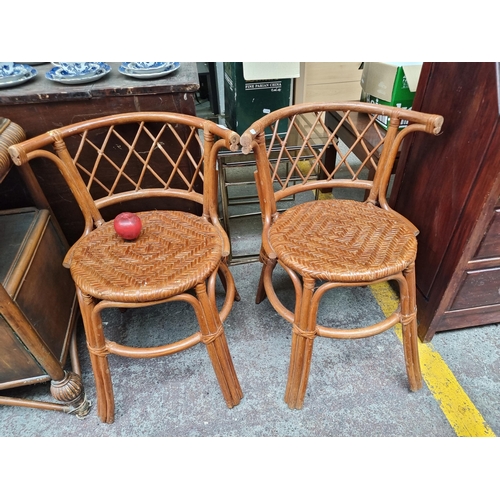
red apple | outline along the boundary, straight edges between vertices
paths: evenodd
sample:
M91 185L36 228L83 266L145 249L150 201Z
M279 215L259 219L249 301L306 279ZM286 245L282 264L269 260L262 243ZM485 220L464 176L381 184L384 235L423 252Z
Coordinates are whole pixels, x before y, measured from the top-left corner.
M133 240L137 238L140 234L142 227L142 223L140 218L136 214L129 212L123 212L116 216L114 220L114 228L117 234L121 237L126 240Z

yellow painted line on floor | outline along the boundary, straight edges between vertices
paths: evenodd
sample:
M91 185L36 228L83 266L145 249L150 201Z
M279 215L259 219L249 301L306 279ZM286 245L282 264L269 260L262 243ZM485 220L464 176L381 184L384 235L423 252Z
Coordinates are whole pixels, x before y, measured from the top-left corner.
M494 433L463 389L443 359L430 343L419 343L419 351L421 368L423 377L429 389L439 404L443 412L456 433L460 437L495 437ZM381 283L370 287L375 298L386 316L390 315L398 305L398 298L388 283ZM402 342L402 334L401 325L397 324L395 328L396 334Z

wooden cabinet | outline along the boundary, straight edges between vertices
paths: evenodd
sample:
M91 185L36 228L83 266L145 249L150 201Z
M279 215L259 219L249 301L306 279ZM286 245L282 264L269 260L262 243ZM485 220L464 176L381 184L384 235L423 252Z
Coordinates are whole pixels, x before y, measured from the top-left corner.
M20 125L24 130L27 137L31 138L55 128L102 116L138 111L167 111L195 115L195 93L199 88L199 81L195 62L182 62L179 69L165 77L154 79L137 79L122 75L118 70L120 63L110 62L111 72L98 81L80 85L66 85L45 79L45 74L53 66L49 63L37 66L38 75L31 81L19 86L3 89L0 93L0 115ZM32 163L33 170L42 189L69 243L72 244L81 236L84 225L81 213L66 183L53 164L49 160L38 159ZM0 209L24 206L23 194L19 186L14 186L7 197L0 198Z
M498 322L500 318L500 115L498 68L497 63L424 63L413 109L444 115L442 134L438 138L416 133L403 147L390 201L393 207L408 218L420 229L418 253L416 264L419 337L428 342L436 332Z
M80 370L76 349L75 328L77 309L75 288L69 271L62 266L63 259L68 249L68 245L28 167L23 169L34 199L46 206L19 208L0 211L0 389L0 404L73 412L80 416L86 415L90 407L81 383ZM0 117L0 180L7 178L11 163L6 153L9 145L24 139L24 132L19 126ZM51 393L57 402L39 401L4 395L4 390L51 380ZM68 353L71 358L73 371L64 370Z
M0 238L2 242L0 253L0 280L4 288L16 304L23 316L35 329L49 350L61 363L65 362L74 321L75 293L74 286L68 270L62 267L62 261L66 252L66 248L54 228L48 211L34 208L0 211ZM46 372L33 355L25 349L22 340L8 321L3 317L0 324L0 389L22 385L28 381L39 382L50 380Z

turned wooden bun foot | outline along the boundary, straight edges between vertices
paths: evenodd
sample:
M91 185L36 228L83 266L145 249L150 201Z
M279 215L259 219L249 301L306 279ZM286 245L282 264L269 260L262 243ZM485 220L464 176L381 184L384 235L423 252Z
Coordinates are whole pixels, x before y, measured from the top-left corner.
M65 372L65 376L62 380L56 381L51 381L51 393L54 398L59 401L66 404L69 408L68 413L73 413L80 418L85 417L90 411L91 404L89 400L87 400L81 378L78 374L71 372Z

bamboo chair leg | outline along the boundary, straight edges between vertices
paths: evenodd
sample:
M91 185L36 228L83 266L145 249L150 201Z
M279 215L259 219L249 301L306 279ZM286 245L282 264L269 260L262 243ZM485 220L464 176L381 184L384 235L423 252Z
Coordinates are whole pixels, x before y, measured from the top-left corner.
M256 295L255 304L259 304L267 298L267 295L264 286L264 281L263 276L265 272L265 263L262 267Z
M210 302L204 283L196 285L196 294L201 307L201 312L204 317L199 317L199 321L202 335L202 340L205 344L210 358L224 398L228 407L231 408L239 403L243 395L234 367L227 343L222 323L218 314L216 306Z
M276 260L270 260L265 253L263 249L261 249L260 260L263 264L257 290L256 296L255 303L258 304L265 300L267 298L267 294L265 290L264 281L264 276L266 272L273 270L277 263Z
M411 391L416 391L422 389L422 376L419 358L417 326L416 311L416 293L415 270L414 265L412 265L404 271L405 286L401 291L401 304L403 344L407 374Z
M94 311L95 305L95 299L87 295L84 295L77 287L77 293L88 346L90 359L94 376L96 386L97 404L97 412L100 419L103 423L114 423L114 399L112 383L107 354L100 313Z
M223 287L226 293L227 293L227 282L226 277L222 268L223 267L219 267L218 272L219 280L220 278ZM237 302L241 301L241 297L238 292L236 288L235 290L235 295L234 300Z
M293 324L292 333L292 343L287 384L284 400L291 409L302 409L307 387L312 357L313 347L313 343L316 335L315 330L316 318L310 318L311 310L311 301L313 294L314 284L314 280L304 280L303 292L301 301L298 321Z
M295 331L296 326L295 324L292 339L292 345L287 385L284 399L290 409L301 409L303 404L307 387L312 356L314 339L305 337Z

